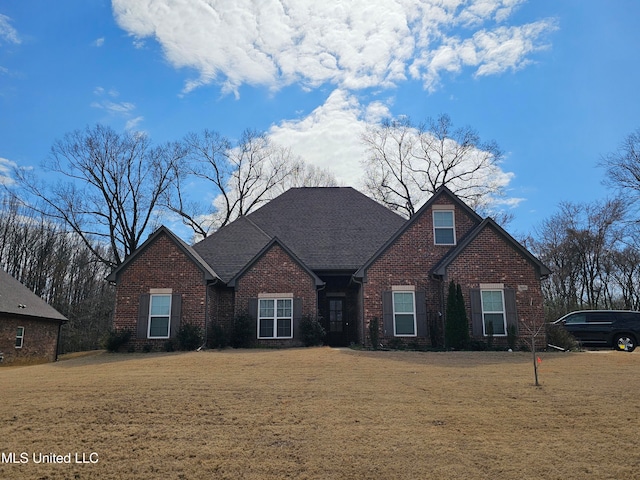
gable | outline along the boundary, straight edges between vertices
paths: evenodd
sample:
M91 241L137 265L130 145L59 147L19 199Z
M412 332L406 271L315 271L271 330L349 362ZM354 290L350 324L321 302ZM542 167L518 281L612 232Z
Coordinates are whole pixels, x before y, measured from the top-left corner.
M407 264L412 263L424 269L430 270L452 249L475 228L483 219L449 190L445 187L441 187L392 237L356 272L355 277L364 278L368 269L378 262L383 261L390 264ZM450 212L453 223L453 243L449 242L439 245L436 241L436 232L434 226L434 212Z
M251 275L255 277L253 281L260 283L263 289L270 289L277 288L277 284L284 279L288 283L294 278L300 278L300 275L304 276L307 275L316 287L320 286L324 284L314 272L305 265L284 245L275 237L249 262L228 282L228 286L235 287L237 282L247 275Z
M507 264L509 269L515 269L516 264L524 262L536 270L538 278L548 276L551 272L545 265L510 235L491 218L487 218L472 231L434 267L432 272L434 275L445 276L451 265L463 259L464 268L483 268L480 266L491 263L497 267L503 267Z
M204 281L211 281L219 278L215 271L211 267L193 248L188 245L167 228L162 225L135 251L125 259L126 260L107 277L108 281L117 283L121 275L137 261L141 255L153 248L160 239L164 239L168 242L174 245L176 249L192 262L202 273ZM149 261L147 267L153 270L153 262Z

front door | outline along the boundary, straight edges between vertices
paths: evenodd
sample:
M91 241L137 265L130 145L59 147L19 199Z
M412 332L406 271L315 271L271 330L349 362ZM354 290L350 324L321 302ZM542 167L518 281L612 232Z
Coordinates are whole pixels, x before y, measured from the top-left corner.
M331 346L348 346L350 339L350 327L348 319L345 313L345 303L344 298L332 298L330 297L327 299L328 303L328 317L327 344Z

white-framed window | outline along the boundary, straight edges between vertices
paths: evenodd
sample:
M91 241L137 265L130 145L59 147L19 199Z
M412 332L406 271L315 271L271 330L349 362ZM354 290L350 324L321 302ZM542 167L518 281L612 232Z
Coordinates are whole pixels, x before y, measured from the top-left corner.
M435 245L456 245L455 230L455 225L454 210L433 210L434 240Z
M24 337L25 328L20 326L17 329L15 344L15 348L21 348L23 347Z
M482 315L483 321L483 335L487 336L491 328L493 329L493 335L498 336L503 336L507 334L505 307L504 304L504 290L481 290Z
M393 291L393 312L394 336L416 336L415 293L414 291Z
M277 338L288 339L293 338L293 298L262 298L258 300L258 338Z
M170 337L171 300L171 294L150 294L150 302L148 328L148 338L152 338L161 339Z

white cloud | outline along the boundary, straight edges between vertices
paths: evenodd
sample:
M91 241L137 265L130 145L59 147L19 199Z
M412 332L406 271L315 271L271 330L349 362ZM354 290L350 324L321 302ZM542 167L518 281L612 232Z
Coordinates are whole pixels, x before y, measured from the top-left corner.
M112 0L116 21L138 41L151 36L161 44L167 58L176 68L189 67L198 71L198 77L186 81L185 92L213 82L221 83L224 91L236 93L242 84L261 85L274 89L296 83L310 89L328 83L350 90L372 87L391 87L411 76L422 80L428 90L437 87L442 72L459 72L464 67L473 67L477 76L499 73L526 65L530 54L541 48L542 35L554 28L552 21L543 20L520 26L502 25L523 0L353 0L346 2L339 0L237 0L233 2L222 0Z
M105 38L103 37L96 39L92 44L93 46L98 47L98 48L103 46L105 42Z
M91 107L103 110L111 115L127 119L125 127L128 130L133 130L137 129L138 125L143 121L144 117L140 116L133 117L136 109L136 105L130 102L117 102L112 100L119 97L119 92L114 89L106 90L103 86L98 86L93 90L94 96L98 98L90 104Z
M16 29L10 24L11 18L5 15L0 14L0 46L3 42L5 43L20 44L21 40Z
M363 106L356 96L338 88L331 93L323 105L317 108L307 116L296 120L287 120L271 128L268 133L271 139L278 144L291 148L293 153L300 156L309 164L332 171L341 185L348 185L363 189L364 182L362 162L367 154L361 139L368 126L377 125L384 119L392 118L388 106L380 102L375 102ZM490 185L506 189L514 177L513 173L504 171L499 164L484 172L485 178L476 177L475 181L484 185ZM499 210L516 206L524 199L512 197L486 198L486 205ZM468 153L468 162L475 165L486 157L485 152L479 150Z
M14 181L10 174L13 169L17 167L16 163L10 160L0 157L0 185L10 185L14 183Z
M333 172L340 184L359 186L361 179L361 169L360 162L363 158L364 150L360 139L365 130L368 121L376 121L389 116L389 112L383 104L377 102L366 108L359 103L356 97L342 90L336 90L330 94L326 102L302 119L284 121L270 129L269 136L277 143L291 148L294 153L301 156L307 163Z

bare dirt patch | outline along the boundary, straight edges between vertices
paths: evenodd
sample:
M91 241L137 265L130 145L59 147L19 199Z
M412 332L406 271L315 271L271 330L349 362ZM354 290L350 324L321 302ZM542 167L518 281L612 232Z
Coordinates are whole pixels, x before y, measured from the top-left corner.
M541 353L540 386L535 388L531 354L521 353L458 352L454 353L375 352L315 348L282 350L235 350L164 354L95 354L37 366L0 369L0 452L4 453L0 479L131 479L182 478L307 479L434 478L603 479L640 478L640 454L637 444L640 421L640 388L636 379L640 366L640 353ZM72 455L69 463L35 463L33 455ZM98 459L97 463L76 463L76 453L87 461ZM6 461L15 452L15 464ZM29 462L20 464L22 452Z

